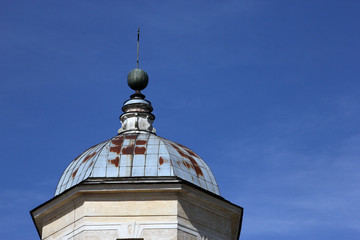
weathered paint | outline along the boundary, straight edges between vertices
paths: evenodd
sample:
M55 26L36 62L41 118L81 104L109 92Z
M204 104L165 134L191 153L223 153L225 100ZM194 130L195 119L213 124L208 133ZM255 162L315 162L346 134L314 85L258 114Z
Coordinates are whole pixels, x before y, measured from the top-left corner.
M136 140L136 145L146 145L147 141L145 140Z
M133 135L129 135L125 136L125 139L136 139L137 138L137 134L131 134Z
M126 154L124 155L129 154L127 155L133 154L134 149L134 145L128 145L130 146L123 147L122 152L122 154Z
M181 145L147 132L126 134L126 133L116 136L109 140L90 148L74 160L67 168L64 172L60 180L55 194L57 195L69 188L88 178L95 177L124 177L141 176L145 177L150 176L154 177L159 176L176 176L214 193L219 194L218 186L214 177L210 169L207 165L199 156L189 149Z
M121 146L124 140L124 137L116 137L111 141L112 143L112 144L116 145Z
M116 159L108 160L109 163L114 165L116 167L120 166L119 165L119 159L120 161L119 157L114 158Z
M72 174L72 178L74 178L76 176L78 169L76 169Z
M188 162L184 161L182 162L184 165L185 166L189 169L192 167Z
M84 163L90 159L90 158L94 157L97 152L93 152L93 153L87 156L83 159L82 163Z
M135 154L145 154L146 148L144 147L135 147Z
M124 137L116 137L111 141L112 145L110 148L110 151L115 153L120 154L120 153L122 146L122 145L124 141Z
M203 176L203 173L201 169L198 164L194 158L185 153L184 152L180 147L176 146L176 144L175 143L171 143L171 144L178 152L182 157L186 158L190 161L194 169L198 178L200 175ZM189 152L193 153L191 154L196 157L196 156L193 152L188 149L184 147L183 148L187 153ZM187 164L189 164L186 162L185 166L189 168Z

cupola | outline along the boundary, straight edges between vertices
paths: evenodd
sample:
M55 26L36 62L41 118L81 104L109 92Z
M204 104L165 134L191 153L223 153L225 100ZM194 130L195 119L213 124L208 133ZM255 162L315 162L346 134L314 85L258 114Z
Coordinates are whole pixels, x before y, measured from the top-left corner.
M146 88L148 81L148 76L145 71L137 68L131 71L128 75L127 80L129 87L136 91L122 106L123 113L120 117L121 125L117 135L104 142L95 145L81 154L71 162L62 175L56 189L55 196L87 179L96 178L105 178L160 177L171 177L175 176L199 187L205 190L219 195L219 188L214 176L208 165L193 151L182 145L156 135L153 123L155 116L152 114L153 108L150 101L146 100L144 96L140 91Z

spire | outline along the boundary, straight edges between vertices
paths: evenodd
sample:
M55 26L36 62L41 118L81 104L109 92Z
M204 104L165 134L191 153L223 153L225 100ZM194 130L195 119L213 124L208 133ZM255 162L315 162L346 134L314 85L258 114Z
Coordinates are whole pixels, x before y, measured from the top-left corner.
M146 88L148 84L148 77L147 73L143 70L138 68L139 66L139 38L140 28L138 28L137 49L137 67L128 73L127 80L128 86L136 92L130 96L130 99L125 102L122 108L123 113L120 117L120 119L122 126L118 131L119 133L128 132L135 132L144 131L154 133L156 131L152 124L155 118L155 116L151 113L153 109L150 101L146 100L145 97L140 91Z
M138 27L137 43L137 68L139 68L139 43L140 31L140 27Z

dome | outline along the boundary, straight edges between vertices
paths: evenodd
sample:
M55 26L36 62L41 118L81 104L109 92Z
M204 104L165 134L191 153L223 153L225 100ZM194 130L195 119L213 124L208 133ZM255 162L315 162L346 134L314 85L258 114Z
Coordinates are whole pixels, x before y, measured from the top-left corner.
M144 131L130 132L121 133L114 137L104 142L91 147L71 162L62 175L60 180L56 189L55 195L58 195L70 188L89 178L150 177L166 177L175 176L198 186L203 189L219 195L219 189L214 176L207 164L196 154L190 149L179 144L160 137L152 133Z
M139 89L135 89L135 93L131 95L129 100L125 101L122 109L123 113L120 117L121 127L118 131L118 135L104 142L91 147L71 162L62 175L56 189L55 196L80 183L89 178L132 178L132 179L149 177L150 178L157 178L161 181L165 177L177 177L215 194L220 195L218 186L214 176L205 162L196 154L188 148L166 139L160 137L155 134L156 130L152 125L155 117L152 113L153 109L151 102L145 99L145 95L142 94ZM146 74L145 70L137 69L141 71Z

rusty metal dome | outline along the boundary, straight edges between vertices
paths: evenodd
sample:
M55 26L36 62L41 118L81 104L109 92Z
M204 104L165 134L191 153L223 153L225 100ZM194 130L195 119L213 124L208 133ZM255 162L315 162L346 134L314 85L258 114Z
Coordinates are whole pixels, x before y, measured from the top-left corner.
M194 184L206 190L214 193L220 196L218 186L214 176L207 164L196 154L190 149L179 144L160 137L152 133L142 131L140 132L128 132L122 133L104 142L90 148L73 160L63 173L56 189L55 196L89 178L106 178L129 177L153 177L176 176L184 180Z
M129 74L131 82L134 79L134 86L130 85L135 91L125 103L122 108L124 113L119 117L122 125L118 131L118 135L104 142L91 147L71 162L62 175L56 189L55 196L59 194L89 178L109 178L168 177L177 177L196 185L201 188L216 194L220 195L218 186L214 176L207 164L196 154L188 148L166 139L160 137L155 134L156 130L152 125L155 117L152 113L153 109L150 101L146 100L144 95L139 92L146 87L147 81L147 77L141 71L139 76L135 76L138 71L133 71Z

